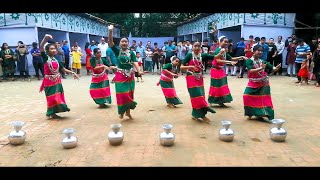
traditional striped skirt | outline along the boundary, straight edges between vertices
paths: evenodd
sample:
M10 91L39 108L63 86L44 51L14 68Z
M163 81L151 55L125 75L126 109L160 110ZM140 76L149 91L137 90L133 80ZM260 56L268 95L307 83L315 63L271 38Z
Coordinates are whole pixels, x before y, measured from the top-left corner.
M176 91L174 87L174 85L172 79L168 78L163 75L162 74L158 85L160 84L162 91L165 97L167 103L170 104L176 105L178 104L182 104L181 100L177 97Z
M194 75L193 75L188 72L186 78L188 91L190 96L192 107L192 116L196 118L202 118L206 115L208 111L212 113L216 113L215 112L212 108L210 108L208 103L206 102L205 97L204 85L203 78L201 75L199 79L196 79Z
M106 103L111 104L111 94L109 81L108 77L106 73L101 74L100 76L94 75L92 77L90 88L90 94L95 103L100 105Z
M243 98L245 114L247 116L255 116L260 117L267 116L269 120L275 119L274 118L274 112L270 91L269 81L265 82L255 82L249 81L249 82L244 92Z
M114 79L116 91L116 97L118 109L118 114L123 114L125 113L127 109L135 109L135 108L137 104L134 100L134 88L135 90L134 74L132 70L131 74L132 75L128 77L121 72L117 71Z
M46 97L47 103L47 111L46 115L49 116L50 116L56 113L70 111L70 110L67 106L65 101L63 87L61 83L61 77L59 76L54 80L50 80L47 75L46 76L43 80L40 90L41 91L44 89Z
M230 103L233 99L230 93L229 87L228 86L227 77L224 69L211 68L211 82L209 91L209 95L208 102L211 104L215 104Z

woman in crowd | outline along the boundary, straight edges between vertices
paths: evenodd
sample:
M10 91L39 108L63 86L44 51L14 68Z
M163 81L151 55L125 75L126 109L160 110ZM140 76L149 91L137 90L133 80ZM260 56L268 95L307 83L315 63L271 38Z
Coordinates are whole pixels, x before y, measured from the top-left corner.
M86 59L86 65L87 75L90 75L92 68L90 62L90 60L92 56L92 50L89 48L90 44L88 41L85 45Z
M16 56L14 56L14 51L10 49L7 43L3 43L1 48L0 57L2 58L3 72L3 79L6 80L9 76L12 81L14 81L15 80L14 75L16 67L16 63L15 62Z

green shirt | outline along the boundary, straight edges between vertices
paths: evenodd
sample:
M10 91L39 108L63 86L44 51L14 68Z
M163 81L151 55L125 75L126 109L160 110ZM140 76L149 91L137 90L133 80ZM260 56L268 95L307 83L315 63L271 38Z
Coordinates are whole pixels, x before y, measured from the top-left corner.
M187 65L185 64L189 63L190 60L192 60L192 53L191 52L187 54L184 59L182 63L183 65ZM205 53L201 53L201 57L205 59L213 59L214 57L214 55L209 54Z
M133 67L132 63L135 62L137 62L136 57L136 56L133 51L130 51L130 56L125 55L122 51L120 55L120 48L115 46L115 45L111 47L112 51L114 52L117 59L117 63L119 68L122 69L131 69Z
M47 53L43 52L41 52L41 56L43 60L44 64L45 63L48 61L48 57ZM59 64L59 70L62 70L64 67L63 63L60 61L59 61L53 57L52 59L55 59Z
M95 68L96 66L96 61L95 57L91 57L90 62L92 67ZM102 62L104 65L109 66L109 63L106 58L102 57L101 58Z
M255 61L251 58L246 61L244 62L246 62L246 66L248 70L255 69L253 68L254 62ZM263 60L262 59L262 63L267 65L269 68L273 69L273 65L270 64L270 63Z
M171 71L173 69L173 65L170 63L163 65L163 69L165 69L169 71Z
M220 51L220 50L223 48L219 47L215 50L214 55L214 56L218 55ZM229 60L233 58L229 55L231 54L225 53L225 55L224 55L226 59L224 60Z

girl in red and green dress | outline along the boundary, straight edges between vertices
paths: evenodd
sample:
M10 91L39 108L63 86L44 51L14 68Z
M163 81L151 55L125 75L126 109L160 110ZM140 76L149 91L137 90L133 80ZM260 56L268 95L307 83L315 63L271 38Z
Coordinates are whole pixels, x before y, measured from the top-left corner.
M104 108L106 107L106 103L111 104L111 98L110 85L107 73L109 69L114 69L114 67L108 67L109 64L106 58L102 58L101 55L101 51L98 47L93 50L95 56L90 59L90 63L92 68L93 73L90 88L90 94L95 103L99 105L100 108Z
M211 74L211 82L209 91L209 95L208 102L211 104L218 104L221 106L225 106L224 103L230 103L233 99L230 93L229 86L228 88L227 76L225 71L223 67L226 64L230 64L234 65L238 62L237 61L242 59L246 59L247 58L243 56L239 57L232 57L227 53L225 48L227 48L228 44L228 39L224 36L223 36L219 38L220 47L217 48L214 53L214 59L212 63L212 66L210 74Z
M267 117L269 119L266 121L270 122L270 120L274 119L274 111L270 92L269 79L265 70L266 65L271 69L277 71L281 67L281 63L275 67L271 65L271 64L260 59L262 55L263 49L261 45L256 45L253 49L254 56L246 61L246 66L248 70L248 75L249 81L247 86L244 92L243 99L244 104L245 116L249 116L248 120L253 116L257 117L264 120L263 117Z
M66 104L64 96L64 93L61 80L61 76L60 71L67 73L73 74L74 78L77 79L79 78L75 73L65 68L62 63L54 58L57 52L55 45L50 43L45 46L45 45L49 39L52 39L52 35L46 34L43 39L40 45L40 50L42 58L44 62L44 72L45 76L43 80L40 88L40 92L44 90L46 95L47 103L47 112L46 114L49 119L58 118L60 117L55 113L70 111L70 110Z
M140 75L144 74L140 71L140 68L136 59L136 56L134 52L128 49L128 38L121 38L120 43L120 48L115 46L113 40L113 26L111 25L108 27L109 31L109 46L115 54L117 58L117 63L118 65L114 80L115 84L116 92L116 97L119 117L122 119L124 114L131 119L133 119L131 115L130 110L135 108L137 104L134 100L134 90L135 86L133 66L134 66Z
M174 71L173 69L175 66L176 68L179 63L179 58L175 56L174 55L171 59L171 63L167 64L164 65L161 73L159 83L158 81L157 86L160 85L166 100L168 106L172 108L175 108L177 104L182 104L181 100L178 98L175 90L173 82L173 78L178 78L178 76Z
M202 58L206 58L209 59L214 57L215 56L204 53L200 54L200 43L196 41L193 45L193 49L192 52L188 53L185 57L180 68L182 71L187 70L186 80L187 82L187 86L191 101L192 107L192 119L197 120L208 123L211 121L206 116L207 112L215 113L215 111L211 108L209 106L205 99L205 95L203 77L201 73L204 68Z

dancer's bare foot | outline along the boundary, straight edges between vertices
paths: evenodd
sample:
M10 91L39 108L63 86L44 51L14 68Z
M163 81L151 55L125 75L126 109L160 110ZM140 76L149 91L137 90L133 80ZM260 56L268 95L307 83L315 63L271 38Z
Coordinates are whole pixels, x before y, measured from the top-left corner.
M221 107L225 107L227 106L223 103L219 103L219 104Z
M192 116L192 120L201 121L199 118L193 117Z
M319 87L320 86L319 83L316 83L316 87Z
M204 116L202 119L204 120L202 121L209 124L211 121L211 120Z
M130 118L128 119L133 119L133 118L130 113L131 112L127 112L124 114L128 117Z
M61 117L55 114L49 116L47 116L49 120L50 119L56 119L61 118Z
M101 104L100 103L99 108L106 108L108 106L105 104Z
M248 116L247 120L252 120L252 116Z
M171 108L176 108L176 106L172 104L168 104L167 106Z
M124 114L120 114L119 117L121 119L123 119Z

